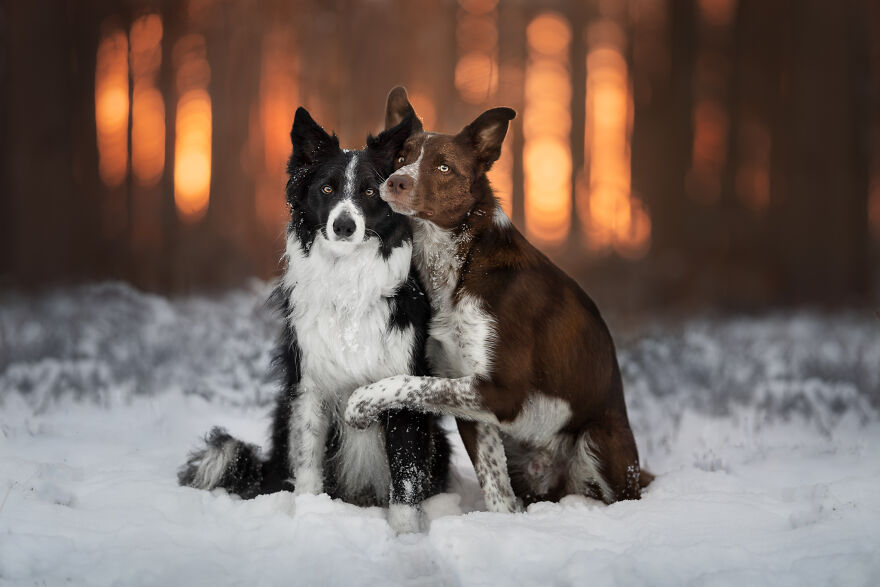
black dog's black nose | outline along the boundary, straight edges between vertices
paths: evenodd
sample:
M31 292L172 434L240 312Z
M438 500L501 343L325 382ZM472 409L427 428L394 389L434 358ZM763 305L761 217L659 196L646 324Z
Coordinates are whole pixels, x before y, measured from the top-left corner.
M334 220L332 225L333 231L339 238L349 238L356 231L356 225L354 219L347 214L342 214Z

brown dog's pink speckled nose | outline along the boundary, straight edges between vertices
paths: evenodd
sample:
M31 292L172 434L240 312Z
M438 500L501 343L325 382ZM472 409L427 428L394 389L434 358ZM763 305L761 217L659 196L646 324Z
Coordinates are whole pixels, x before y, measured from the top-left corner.
M409 175L399 174L394 174L387 181L387 185L393 195L402 195L412 189L414 181Z

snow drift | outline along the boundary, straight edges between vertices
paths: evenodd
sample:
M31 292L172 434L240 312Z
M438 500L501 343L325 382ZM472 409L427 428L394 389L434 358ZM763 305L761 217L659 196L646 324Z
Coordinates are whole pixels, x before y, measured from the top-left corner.
M176 486L175 472L198 437L216 423L249 442L265 443L268 406L277 388L270 369L277 320L265 303L270 285L255 282L250 289L218 296L168 300L116 284L83 287L30 298L6 294L0 298L0 584L186 584L591 585L879 584L880 572L880 321L869 312L842 314L794 313L748 318L705 318L655 326L618 340L631 420L644 464L658 476L641 501L608 505L572 496L558 504L538 503L519 515L486 514L470 464L457 441L452 492L433 498L426 507L430 528L427 534L396 537L379 508L363 509L319 496L269 495L248 501Z

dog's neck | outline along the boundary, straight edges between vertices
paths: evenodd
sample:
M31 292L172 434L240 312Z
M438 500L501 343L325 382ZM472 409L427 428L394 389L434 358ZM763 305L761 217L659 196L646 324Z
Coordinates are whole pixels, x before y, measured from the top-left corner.
M493 231L503 231L512 227L510 221L498 204L486 178L482 176L474 189L479 190L479 197L477 201L459 222L453 228L445 229L430 221L416 218L413 219L413 260L424 285L427 289L432 303L436 310L439 306L450 302L470 259L475 255L481 254L479 248L474 246L486 233Z

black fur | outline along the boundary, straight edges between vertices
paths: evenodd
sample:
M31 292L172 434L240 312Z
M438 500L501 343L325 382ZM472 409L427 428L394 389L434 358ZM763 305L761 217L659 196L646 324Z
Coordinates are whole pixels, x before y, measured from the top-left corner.
M179 484L210 489L221 487L244 498L293 488L290 455L291 406L298 393L298 386L302 376L300 348L296 333L285 317L291 313L289 292L280 284L269 301L278 309L284 326L275 361L283 383L272 414L271 442L267 457L263 459L257 447L235 439L220 428L213 429L205 439L205 446L193 452L178 474ZM322 186L329 185L337 190L351 156L340 149L337 138L326 133L303 108L298 108L291 133L293 152L288 165L289 178L286 193L291 215L288 232L294 232L307 254L320 230L325 230L328 213L337 200L320 191ZM387 413L383 421L388 460L392 478L389 502L415 505L446 488L450 448L435 416L402 410ZM378 196L378 186L392 170L393 158L409 134L415 118L407 117L400 125L368 139L357 170L358 192L356 199L371 235L380 239L380 253L386 260L396 248L413 240L409 224L405 218L394 213ZM414 272L387 301L392 309L388 327L403 330L413 327L410 374L421 375L429 374L424 352L431 307ZM211 455L233 455L213 487L205 487L199 469ZM343 425L332 421L325 452L325 462L330 462L338 449L338 436L333 426ZM332 467L325 466L324 490L333 497L340 497ZM363 505L381 505L376 495L353 499ZM373 196L365 195L368 188L376 190Z

